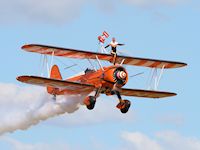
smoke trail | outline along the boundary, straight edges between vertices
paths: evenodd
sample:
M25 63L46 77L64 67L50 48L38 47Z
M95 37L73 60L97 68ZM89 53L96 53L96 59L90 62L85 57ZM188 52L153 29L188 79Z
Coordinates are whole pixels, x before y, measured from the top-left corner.
M40 121L48 119L48 118L56 116L60 114L66 113L71 113L77 110L82 103L84 95L80 95L64 96L57 97L57 101L55 102L50 95L46 94L46 93L43 88L37 88L33 87L29 88L27 87L23 88L16 85L10 84L0 84L0 122L1 120L0 127L0 134L3 134L8 132L12 132L19 129L24 130L30 127L30 126L38 124Z

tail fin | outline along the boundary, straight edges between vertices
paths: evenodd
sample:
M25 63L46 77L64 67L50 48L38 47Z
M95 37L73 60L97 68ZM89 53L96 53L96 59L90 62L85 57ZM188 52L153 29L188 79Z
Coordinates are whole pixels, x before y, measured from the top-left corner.
M50 76L50 78L55 79L62 79L61 72L60 74L59 67L57 65L53 65L51 69ZM56 95L56 93L60 90L57 88L53 88L55 87L48 86L47 89L47 91L49 94Z
M62 79L62 78L61 74L57 65L53 65L51 69L51 71L50 78L57 79Z

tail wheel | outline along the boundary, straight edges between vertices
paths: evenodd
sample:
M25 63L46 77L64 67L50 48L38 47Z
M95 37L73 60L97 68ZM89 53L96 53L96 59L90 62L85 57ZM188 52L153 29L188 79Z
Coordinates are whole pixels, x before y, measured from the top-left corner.
M54 94L52 98L55 102L56 100L56 95Z
M127 113L131 105L131 102L129 100L125 100L122 102L123 104L122 103L123 107L119 110L123 113Z
M88 101L86 103L86 107L90 110L91 110L95 107L96 99L94 96L88 96L85 101Z

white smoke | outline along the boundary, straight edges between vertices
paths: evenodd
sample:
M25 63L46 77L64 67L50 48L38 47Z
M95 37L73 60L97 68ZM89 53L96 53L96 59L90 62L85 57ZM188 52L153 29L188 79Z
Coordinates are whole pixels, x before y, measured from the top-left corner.
M0 128L0 134L3 134L8 132L12 132L16 130L24 130L34 125L38 124L40 121L45 120L51 117L66 113L71 113L77 110L82 103L84 95L59 96L56 101L53 100L51 95L46 94L44 88L30 87L21 87L16 85L10 84L0 84L0 121L1 119Z
M70 0L58 0L54 1L46 0L13 0L0 0L0 22L3 23L12 23L29 22L38 24L36 22L42 23L61 24L71 21L75 18L79 17L81 10L87 2L87 0L74 0L76 1Z

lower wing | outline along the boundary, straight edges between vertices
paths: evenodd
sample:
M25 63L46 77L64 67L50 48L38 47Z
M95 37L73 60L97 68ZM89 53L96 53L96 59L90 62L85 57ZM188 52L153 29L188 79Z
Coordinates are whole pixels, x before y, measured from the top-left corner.
M89 84L85 84L74 82L62 80L55 79L49 78L40 77L36 76L20 76L16 78L18 79L17 80L21 82L35 85L43 86L47 87L48 86L52 87L57 88L63 91L63 90L67 90L72 92L75 93L82 93L91 92L94 88L94 86Z
M169 97L177 95L176 93L167 92L157 91L146 90L134 89L126 89L122 88L120 92L121 95L128 96L142 97L147 98L160 98Z

